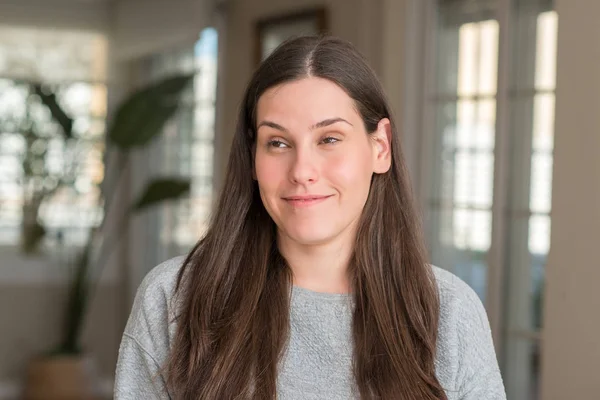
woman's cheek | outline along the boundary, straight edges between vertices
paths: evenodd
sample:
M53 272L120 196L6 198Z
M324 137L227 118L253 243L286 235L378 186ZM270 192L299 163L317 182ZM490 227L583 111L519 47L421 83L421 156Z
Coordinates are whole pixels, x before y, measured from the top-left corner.
M256 176L260 186L266 189L275 187L281 179L282 171L282 166L280 162L273 157L257 157L256 161Z
M337 156L328 160L327 167L323 170L328 172L328 179L344 186L354 186L358 184L360 179L368 179L368 166L362 155L358 155L350 152L349 153Z
M282 194L289 192L288 166L284 157L278 156L268 156L256 161L257 171L257 178L262 202L267 211L276 224L281 223L282 219L281 201L280 200Z

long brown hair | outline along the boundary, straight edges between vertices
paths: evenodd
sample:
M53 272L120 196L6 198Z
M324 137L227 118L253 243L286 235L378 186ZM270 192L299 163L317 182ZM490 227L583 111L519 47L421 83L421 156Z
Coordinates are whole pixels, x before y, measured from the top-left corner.
M369 195L358 227L354 250L348 268L355 300L353 322L354 376L361 399L447 399L436 377L434 364L439 314L439 299L431 267L427 264L418 217L414 209L409 180L397 134L383 90L374 73L362 57L350 43L331 37L302 37L285 42L257 68L248 85L241 105L224 184L208 232L189 254L179 275L177 290L179 301L176 333L166 368L169 389L177 399L276 399L277 365L284 352L289 333L289 310L292 281L291 270L277 249L275 224L263 206L253 174L253 145L256 139L256 110L258 99L268 89L276 85L310 76L325 78L339 85L354 101L368 132L374 132L382 117L392 120L392 163L388 173L373 176Z

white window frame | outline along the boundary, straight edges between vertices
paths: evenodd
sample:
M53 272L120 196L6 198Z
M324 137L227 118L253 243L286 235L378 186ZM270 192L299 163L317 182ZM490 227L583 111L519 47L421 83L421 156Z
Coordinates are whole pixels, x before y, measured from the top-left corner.
M508 332L510 322L504 317L508 310L509 266L512 257L508 250L510 235L516 228L506 215L511 209L511 197L526 195L529 199L530 193L522 192L530 189L531 163L526 163L525 157L531 153L531 142L517 157L518 162L525 164L518 167L523 178L515 179L511 165L512 127L515 122L522 126L523 121L512 120L518 115L511 115L515 93L511 92L514 79L511 75L515 49L516 26L514 0L497 0L497 12L495 16L499 27L495 139L491 242L487 258L486 297L485 304L499 361L503 365L509 337L534 341L541 345L541 332L522 330ZM435 47L437 0L407 0L405 8L404 75L405 82L404 93L406 100L402 110L404 132L410 135L410 151L416 152L418 156L410 155L413 160L411 167L415 190L422 210L428 210L427 203L432 196L433 182L437 175L434 170L435 166L436 114L435 104L431 100L436 93L436 58Z
M508 57L510 53L508 31L505 27L510 18L510 0L499 0L503 3L498 18L499 27L498 82L498 90L496 94L496 141L494 163L494 178L492 212L492 233L488 261L486 293L486 308L497 351L501 350L502 315L503 307L502 283L505 258L502 250L505 245L504 224L505 220L503 213L507 203L501 194L507 191L507 169L505 160L508 154L506 135L509 128L507 109L509 100L506 85L508 77ZM423 3L415 8L418 17L412 19L422 22L413 24L421 26L420 44L415 42L412 46L428 49L423 51L420 63L423 67L415 69L422 75L416 80L422 83L421 87L413 89L421 91L421 110L420 115L412 116L406 115L411 120L411 125L416 127L421 137L420 154L417 174L418 182L416 186L422 209L426 209L425 201L430 197L434 176L433 169L436 114L430 98L435 95L435 54L431 50L435 45L435 24L436 0L413 0ZM407 77L408 82L412 79Z

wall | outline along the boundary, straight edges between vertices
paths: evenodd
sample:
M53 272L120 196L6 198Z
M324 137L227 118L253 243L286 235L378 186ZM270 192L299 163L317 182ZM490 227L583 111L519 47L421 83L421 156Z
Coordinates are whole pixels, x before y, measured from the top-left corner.
M426 2L422 0L383 0L381 20L376 20L376 26L382 34L380 55L381 63L380 78L386 91L392 112L395 117L402 143L404 156L411 176L415 195L420 196L420 178L422 173L421 146L422 138L420 134L423 128L423 112L422 108L424 93L426 71L423 67L427 38L427 23Z
M112 24L114 39L114 55L116 59L120 60L137 58L185 42L193 43L197 40L200 32L209 22L214 6L214 0L122 0L114 3L114 7L112 15Z
M76 29L80 29L105 32L109 30L109 12L108 1L39 0L3 0L0 4L0 25L13 25Z
M0 319L2 323L2 333L0 339L0 399L12 399L18 397L25 371L27 361L31 358L48 351L58 344L63 318L63 309L60 305L64 303L67 293L65 284L47 283L33 284L27 282L20 284L0 284ZM101 393L106 393L112 389L112 373L116 359L116 348L120 340L120 331L119 320L115 317L119 315L120 286L116 285L103 285L98 288L94 301L88 314L84 336L84 346L91 358L94 367L99 374L97 384Z
M598 376L600 369L600 347L598 340L600 329L600 297L598 290L600 279L600 260L598 253L600 242L600 103L600 44L600 27L597 20L600 13L600 2L587 0L556 0L556 7L559 17L558 44L557 89L551 248L547 269L547 297L545 305L545 326L543 334L542 400L584 399L598 398L600 383Z

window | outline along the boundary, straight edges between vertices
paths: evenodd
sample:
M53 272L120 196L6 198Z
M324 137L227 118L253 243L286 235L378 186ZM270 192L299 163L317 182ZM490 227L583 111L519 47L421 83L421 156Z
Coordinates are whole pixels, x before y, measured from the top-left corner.
M513 168L509 193L506 200L507 214L507 250L505 264L506 285L504 289L505 297L504 342L502 358L508 394L511 398L522 399L537 397L538 387L540 349L540 331L543 327L542 314L542 305L544 289L544 270L550 245L550 222L553 148L555 89L556 45L558 17L549 7L532 7L526 2L519 2L514 24L518 34L514 40L514 53L521 55L520 61L513 63L509 90L511 145L511 164Z
M432 146L424 149L424 159L431 165L424 197L427 239L433 263L450 270L471 285L485 304L500 304L488 310L499 351L498 353L509 399L537 399L539 369L541 314L544 283L544 267L549 249L554 114L557 17L550 0L432 0L434 15L432 52L435 65L432 90L427 93L425 108L435 121L430 133Z
M451 267L453 271L472 286L481 298L485 301L487 278L486 258L491 244L491 232L496 111L497 52L499 28L496 20L482 18L481 22L464 20L459 24L446 21L456 28L450 32L440 32L440 47L444 48L446 60L440 59L437 72L439 85L437 92L431 99L437 114L436 139L436 189L429 202L431 215L436 225L431 233L434 237L432 252L433 259ZM451 63L452 72L445 67Z
M167 125L162 135L149 147L137 172L138 179L142 175L146 178L160 176L179 176L191 178L191 195L174 203L162 205L154 210L150 210L145 216L146 232L154 232L146 238L147 242L144 246L144 268L149 268L166 259L188 252L206 230L212 206L215 108L217 76L217 31L213 28L207 28L202 31L199 39L195 44L171 51L151 56L140 63L142 69L141 74L147 82L153 81L179 73L195 72L193 88L184 95L183 106L175 117ZM135 195L145 186L140 184L133 188Z
M106 110L106 40L102 35L78 31L48 30L28 28L0 27L0 246L14 246L20 243L23 219L34 216L46 230L45 244L55 244L60 232L66 245L84 244L89 229L101 222L102 210L98 207L99 185L103 178L104 127ZM42 84L45 91L53 91L59 104L74 118L73 139L66 140L59 127L32 89L32 84ZM41 193L43 187L50 192L38 206L31 206L34 193Z

